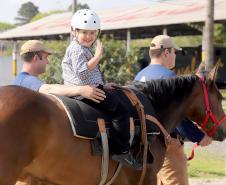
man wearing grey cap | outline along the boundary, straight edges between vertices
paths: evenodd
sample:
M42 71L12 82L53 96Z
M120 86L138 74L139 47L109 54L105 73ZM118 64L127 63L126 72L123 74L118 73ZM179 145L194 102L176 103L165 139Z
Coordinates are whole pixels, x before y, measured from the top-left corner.
M39 75L45 72L48 62L48 56L54 52L45 46L42 41L36 40L29 40L22 45L20 53L21 57L23 61L22 72L17 75L16 79L11 83L14 85L22 86L30 89L36 91L43 93L51 93L64 96L73 97L79 95L92 100L98 103L103 100L104 100L105 96L104 91L101 90L93 86L83 85L85 86L70 86L58 84L47 84L38 79L38 75Z
M158 185L188 185L187 163L187 159L184 152L183 142L183 138L187 138L193 142L197 142L201 146L206 146L211 143L211 138L199 129L191 120L185 120L179 124L175 130L171 135L174 139L167 147L164 162L161 169L158 173ZM166 35L158 35L152 39L149 54L151 58L151 63L137 74L134 81L140 81L144 82L149 81L154 79L169 78L177 75L175 72L171 70L175 67L176 51L181 49L173 42L172 38Z

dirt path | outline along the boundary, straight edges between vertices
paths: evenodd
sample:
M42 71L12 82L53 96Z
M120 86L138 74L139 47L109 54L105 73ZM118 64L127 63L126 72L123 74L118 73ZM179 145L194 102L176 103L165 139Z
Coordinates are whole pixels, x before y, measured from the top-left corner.
M206 180L202 179L197 179L191 178L193 179L189 179L189 185L226 185L226 178L222 179L207 179L209 180L205 179Z

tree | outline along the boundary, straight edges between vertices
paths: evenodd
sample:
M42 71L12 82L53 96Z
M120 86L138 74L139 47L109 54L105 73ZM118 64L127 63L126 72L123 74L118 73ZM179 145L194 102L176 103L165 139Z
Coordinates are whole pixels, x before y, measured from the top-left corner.
M14 25L8 23L0 22L0 32L11 29L15 27Z
M14 19L20 22L18 24L20 25L28 23L35 15L39 13L38 7L36 6L31 2L27 2L27 3L22 4L18 12L18 17L17 17Z
M226 27L224 27L224 25L219 23L215 23L214 26L214 43L218 46L222 46L220 47L226 46Z
M33 22L48 16L53 14L62 13L66 11L60 10L52 10L54 11L45 12L41 12L37 14L32 18L30 22Z
M66 49L69 44L68 41L46 41L45 44L50 48L54 50L54 54L49 56L49 65L48 63L46 71L44 74L40 75L40 78L47 83L54 84L54 83L58 83L62 84L63 82L62 75L61 62L64 56L65 52Z
M85 9L89 9L90 7L86 4L82 4L78 3L76 7L76 10ZM72 11L72 6L71 4L68 8L68 11Z
M112 36L108 37L104 36L101 39L101 40L104 46L104 50L103 57L101 60L100 67L102 72L103 72L106 82L113 82L124 85L125 84L130 83L134 78L137 72L139 71L140 67L138 62L141 58L142 52L141 54L139 46L132 46L131 51L126 56L126 46L125 41L115 40Z

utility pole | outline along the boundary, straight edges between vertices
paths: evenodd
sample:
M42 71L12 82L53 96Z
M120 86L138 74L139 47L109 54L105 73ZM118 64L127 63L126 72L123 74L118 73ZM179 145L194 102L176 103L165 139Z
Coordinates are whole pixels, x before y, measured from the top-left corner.
M205 59L204 59L206 66L206 70L210 70L212 68L214 61L214 43L213 38L214 20L214 0L207 0L207 14L205 24L205 29L204 27L205 33L204 32L205 43L204 41L205 55L204 53Z
M76 12L77 6L77 0L73 0L72 5L72 15Z
M72 3L72 16L73 16L77 9L77 0L73 0ZM71 42L73 39L73 35L71 31L70 38L69 38Z

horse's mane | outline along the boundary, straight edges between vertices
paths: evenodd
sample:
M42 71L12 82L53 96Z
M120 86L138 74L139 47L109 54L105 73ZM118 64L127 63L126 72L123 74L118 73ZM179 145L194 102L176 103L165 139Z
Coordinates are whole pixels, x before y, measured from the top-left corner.
M171 103L176 102L181 102L183 98L188 96L193 90L193 88L195 84L195 81L199 78L195 75L186 75L182 76L179 76L166 79L161 79L153 80L145 82L138 82L136 81L132 84L134 85L136 89L143 92L150 100L156 111L161 111L162 109L166 109Z

